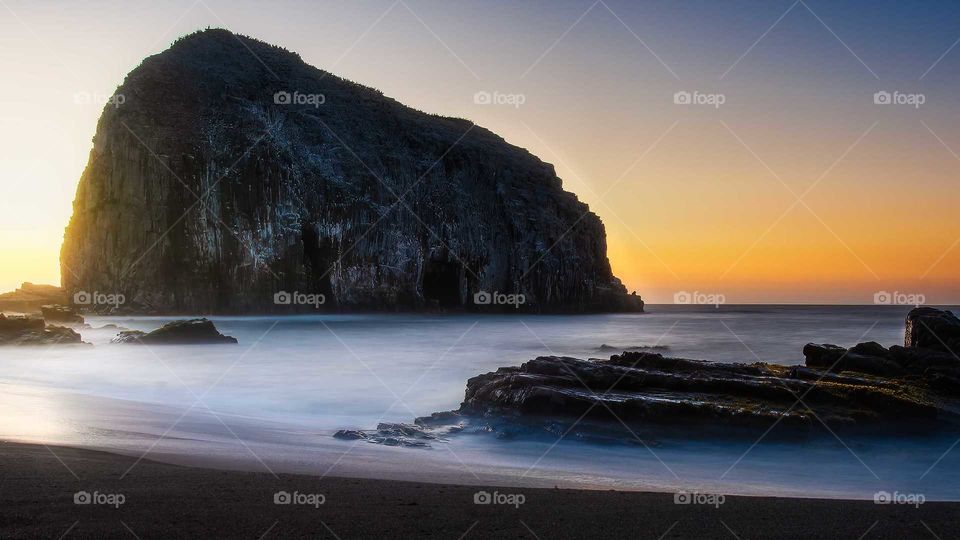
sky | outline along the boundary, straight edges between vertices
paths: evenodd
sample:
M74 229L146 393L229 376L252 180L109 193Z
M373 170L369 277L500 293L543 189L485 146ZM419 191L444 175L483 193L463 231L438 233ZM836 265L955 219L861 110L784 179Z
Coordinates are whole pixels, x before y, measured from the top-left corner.
M613 272L651 303L671 303L683 293L721 296L729 303L872 303L879 292L919 295L929 304L960 304L960 214L957 210L960 157L960 3L932 0L921 3L849 0L665 1L448 1L430 0L259 2L205 0L60 2L0 0L0 255L0 290L10 290L23 281L59 284L59 248L103 102L143 58L163 51L179 36L208 27L221 27L296 51L308 63L376 89L418 110L470 119L555 165L566 189L577 194L604 221ZM494 95L493 103L476 103L477 91Z

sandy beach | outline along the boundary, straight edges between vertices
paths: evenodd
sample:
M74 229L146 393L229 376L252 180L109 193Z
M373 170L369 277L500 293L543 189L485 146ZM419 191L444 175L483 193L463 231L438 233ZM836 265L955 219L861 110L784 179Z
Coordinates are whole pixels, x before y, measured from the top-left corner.
M312 476L227 471L170 465L143 460L130 470L136 458L88 450L7 442L0 446L2 473L0 488L0 535L7 538L190 538L210 536L221 538L373 538L394 537L437 538L798 538L947 538L960 528L960 504L928 502L917 507L906 505L878 505L870 501L856 501L726 496L722 504L675 504L673 494L549 489L482 488L492 503L476 504L476 487ZM86 494L87 505L75 503L78 491ZM290 500L289 504L275 504L276 498Z

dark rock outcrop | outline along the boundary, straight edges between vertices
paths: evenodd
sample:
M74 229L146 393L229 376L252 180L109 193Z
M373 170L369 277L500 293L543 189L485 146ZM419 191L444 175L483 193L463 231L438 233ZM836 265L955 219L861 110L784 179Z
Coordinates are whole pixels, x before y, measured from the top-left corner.
M537 435L569 435L574 439L655 444L655 438L669 433L680 437L758 435L779 426L788 436L820 434L839 431L893 434L960 428L960 358L942 349L941 340L950 343L955 319L951 313L927 308L911 312L907 319L908 329L922 319L921 327L935 329L936 337L917 329L905 346L884 347L876 342L861 343L849 349L833 345L808 344L804 349L807 366L790 366L762 363L717 363L669 357L647 352L627 352L602 360L583 360L565 357L539 357L516 367L506 367L468 379L465 398L459 409L415 420L430 433L493 433L502 438Z
M603 223L562 186L551 165L466 120L434 116L407 107L377 92L306 65L295 53L223 30L208 30L179 39L169 50L148 58L129 74L101 116L88 163L79 184L61 252L63 286L69 291L94 290L124 295L126 311L184 313L312 311L316 306L274 300L277 293L324 294L323 309L464 309L516 311L514 307L473 301L480 291L524 295L520 311L642 311L643 300L629 293L610 270Z
M940 351L956 355L960 352L960 320L951 311L925 307L918 307L909 312L906 319L904 347L922 348Z
M381 444L388 446L419 447L429 447L429 442L441 438L419 425L396 423L379 423L376 430L369 431L355 430L338 430L332 437L343 440L363 440L370 443Z
M908 384L892 386L866 377L851 377L814 379L796 374L788 367L769 364L726 364L665 357L658 354L628 352L598 362L558 357L540 357L515 368L505 368L470 379L459 414L472 417L500 417L512 415L553 419L586 415L595 420L649 425L766 428L777 422L786 427L813 428L818 427L817 417L834 426L896 422L933 422L937 417L937 407Z
M44 321L60 322L72 324L84 324L84 317L78 313L75 309L69 306L56 304L44 305L40 308Z
M211 344L238 343L235 338L221 334L216 328L212 322L205 318L170 322L159 328L148 333L136 330L121 331L111 342L120 343L157 345L172 344Z
M21 317L7 317L0 313L0 346L11 345L48 345L83 344L80 334L69 328L57 326L47 326L44 320Z
M32 313L40 311L41 306L49 304L59 304L64 305L68 303L68 297L62 288L51 285L35 284L25 281L20 288L10 292L0 294L0 311L8 311L24 313Z

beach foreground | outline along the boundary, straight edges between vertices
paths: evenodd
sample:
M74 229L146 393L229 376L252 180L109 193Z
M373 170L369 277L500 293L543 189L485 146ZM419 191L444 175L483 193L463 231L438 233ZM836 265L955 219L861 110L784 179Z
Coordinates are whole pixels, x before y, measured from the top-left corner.
M88 450L7 442L0 445L3 476L0 486L0 536L7 538L182 538L208 536L235 538L498 538L944 538L960 529L960 504L928 502L917 507L903 504L883 505L862 501L727 496L722 505L674 504L674 494L517 488L481 488L498 500L491 504L476 504L477 487L327 477L244 472L183 467L144 460L134 466L136 458ZM277 493L287 493L294 504L276 504ZM90 504L76 504L76 493L87 492Z

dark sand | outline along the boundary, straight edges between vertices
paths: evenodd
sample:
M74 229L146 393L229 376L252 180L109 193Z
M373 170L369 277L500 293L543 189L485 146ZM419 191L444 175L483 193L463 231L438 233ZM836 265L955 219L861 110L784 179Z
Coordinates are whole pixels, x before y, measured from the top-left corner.
M927 503L920 506L877 505L870 501L729 497L721 507L676 504L672 494L542 489L484 488L487 492L522 493L526 500L520 507L474 504L475 487L290 475L226 471L185 467L142 461L120 480L135 458L93 451L2 442L0 446L0 538L445 538L449 539L514 538L686 538L699 539L814 538L891 539L914 538L955 538L960 530L960 503ZM320 507L274 504L274 493L280 491L323 494L326 500ZM125 496L120 508L103 505L76 505L73 495L80 490Z

